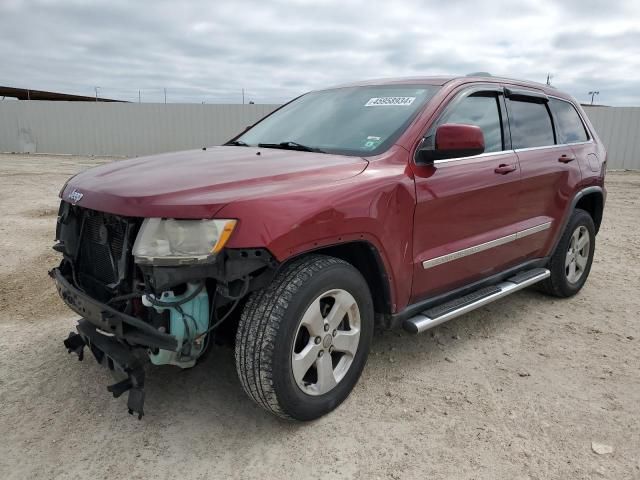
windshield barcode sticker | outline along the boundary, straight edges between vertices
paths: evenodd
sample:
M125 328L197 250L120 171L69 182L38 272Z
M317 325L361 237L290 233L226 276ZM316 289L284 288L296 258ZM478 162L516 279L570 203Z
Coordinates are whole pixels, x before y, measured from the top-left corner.
M412 104L416 97L375 97L368 100L364 106L408 106Z

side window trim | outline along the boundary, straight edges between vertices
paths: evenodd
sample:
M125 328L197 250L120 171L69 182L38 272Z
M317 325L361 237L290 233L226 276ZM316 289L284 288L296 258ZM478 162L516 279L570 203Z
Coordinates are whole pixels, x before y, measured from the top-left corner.
M504 87L505 96L511 100L516 101L527 101L535 103L548 103L548 96L544 92L531 90L513 88L508 86Z
M564 143L559 145L574 145L593 142L593 136L586 123L580 111L574 104L574 103L566 99L550 95L549 98L557 101L561 101L571 106L577 115L581 123L587 137L587 141L583 141ZM555 124L559 124L552 109L551 111Z
M510 104L517 101L526 102L528 98L531 103L545 104L544 105L551 124L554 142L553 144L532 147L514 148L513 143L511 146L515 152L538 149L551 148L558 146L558 137L555 117L552 112L549 106L549 98L546 94L538 92L526 90L515 90L508 87L504 87L505 95L504 94L507 113L509 117L509 130L511 133L511 123L512 113L510 108Z
M458 104L464 99L475 94L483 93L495 95L497 99L498 112L501 124L501 133L503 146L501 151L487 152L478 155L442 160L437 160L433 163L446 163L459 160L475 158L494 155L501 155L513 152L508 120L508 115L505 103L504 87L497 85L476 85L467 88L455 94L454 98L450 100L441 112L421 136L421 140L416 149L416 155L425 138L434 133L436 128L440 125L443 118Z
M506 97L504 94L498 96L500 107L500 114L502 122L503 134L503 147L504 151L513 150L512 146L511 127L510 129L509 114L506 104Z
M554 145L558 145L559 137L557 129L557 125L553 114L550 108L549 103L550 102L546 101L545 106L551 122L554 140Z

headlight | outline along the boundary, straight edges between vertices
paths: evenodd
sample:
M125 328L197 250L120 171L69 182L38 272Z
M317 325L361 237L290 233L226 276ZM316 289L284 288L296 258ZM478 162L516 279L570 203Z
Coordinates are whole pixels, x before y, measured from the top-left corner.
M210 261L224 247L235 227L237 220L183 220L152 218L147 218L143 222L134 244L133 254L137 263L172 265L199 263Z

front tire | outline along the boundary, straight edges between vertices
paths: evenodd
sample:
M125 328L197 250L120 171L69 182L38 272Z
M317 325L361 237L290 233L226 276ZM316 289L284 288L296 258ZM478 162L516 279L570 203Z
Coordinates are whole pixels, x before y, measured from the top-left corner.
M565 298L575 295L583 286L590 272L595 249L595 227L592 217L584 210L576 209L572 214L554 253L551 258L548 265L551 275L541 285L545 292L556 297Z
M235 356L238 375L246 393L259 405L277 416L305 421L317 418L331 411L346 399L357 382L366 362L373 334L374 320L373 304L367 283L358 270L344 260L322 255L310 255L294 261L283 268L266 288L251 294L243 310L237 331Z

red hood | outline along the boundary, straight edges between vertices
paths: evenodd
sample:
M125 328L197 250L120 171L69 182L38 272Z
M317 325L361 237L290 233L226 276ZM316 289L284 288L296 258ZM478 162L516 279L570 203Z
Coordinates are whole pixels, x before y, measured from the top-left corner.
M77 203L79 206L120 215L142 217L211 218L225 205L236 200L245 200L262 196L303 190L354 176L363 171L369 163L361 157L344 156L276 149L228 146L222 146L199 150L171 153L119 161L87 170L72 178L62 193L62 199L70 201L69 196L74 189L83 195Z

